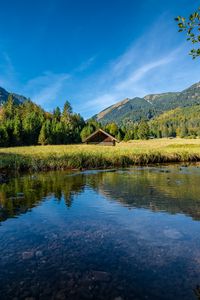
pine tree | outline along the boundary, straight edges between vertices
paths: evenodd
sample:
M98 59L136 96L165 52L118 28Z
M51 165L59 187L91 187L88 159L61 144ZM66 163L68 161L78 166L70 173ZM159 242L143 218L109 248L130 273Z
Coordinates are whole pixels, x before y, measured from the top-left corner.
M134 135L133 130L129 130L131 129L127 130L127 132L126 132L124 137L124 141L128 141L134 139Z
M14 111L15 108L13 96L14 95L10 94L9 93L7 101L4 106L4 112L5 116L8 120L9 117L11 119L14 115L15 112Z
M105 130L113 136L115 137L116 135L117 137L118 131L119 130L117 125L115 124L117 123L112 122L114 123L110 123L106 125Z
M0 128L0 146L3 147L9 146L9 138L8 133L5 127L6 126L1 125Z
M187 136L188 136L188 130L185 123L183 123L180 128L180 137L183 138Z
M162 131L162 136L165 137L169 137L169 132L168 127L165 123L165 125Z
M63 114L66 114L64 113L68 114L72 114L72 107L69 101L66 101L64 105Z
M46 145L47 144L47 140L46 129L45 122L42 126L39 136L38 141L38 143L42 145Z
M140 122L138 126L138 132L137 132L139 139L148 139L149 137L150 132L149 127L147 122L143 120L143 121Z
M13 126L13 137L14 141L13 141L15 145L20 145L21 143L21 123L20 119L18 115L16 115L14 119Z
M53 118L54 118L58 121L60 121L61 116L61 112L59 107L55 107L57 108L53 111Z
M86 138L90 135L95 131L94 127L90 125L86 125L85 128L84 126L80 134L82 142L83 140L84 142L85 138Z

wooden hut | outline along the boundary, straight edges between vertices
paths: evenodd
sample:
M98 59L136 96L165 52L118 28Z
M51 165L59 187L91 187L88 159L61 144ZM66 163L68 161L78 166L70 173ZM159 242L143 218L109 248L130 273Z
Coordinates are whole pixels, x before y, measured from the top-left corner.
M104 131L105 130L99 129L98 129L84 140L83 142L87 144L97 144L102 145L115 146L115 143L119 141L111 135Z

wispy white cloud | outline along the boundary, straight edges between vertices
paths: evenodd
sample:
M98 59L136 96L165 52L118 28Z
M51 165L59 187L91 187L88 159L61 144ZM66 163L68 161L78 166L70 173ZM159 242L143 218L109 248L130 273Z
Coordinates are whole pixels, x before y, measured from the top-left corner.
M12 90L13 86L17 87L19 83L18 82L18 75L15 69L11 59L7 52L3 51L0 54L1 61L0 68L0 86L1 86L9 90Z
M84 102L76 106L77 110L87 117L89 117L103 109L119 101L128 97L133 98L137 96L142 97L147 94L182 90L195 82L200 80L199 69L200 63L192 61L187 54L188 50L188 45L182 41L180 45L179 35L176 31L173 24L164 22L163 18L166 19L166 15L164 15L151 27L152 28L136 41L123 53L119 57L107 64L107 68L99 74L94 75L86 80L80 94L76 95ZM196 63L196 68L194 67L194 63Z
M129 89L140 80L145 77L147 73L157 68L163 67L163 66L168 64L174 60L177 56L181 49L181 47L178 47L178 48L170 52L168 55L161 58L157 60L153 60L142 65L132 72L130 73L126 79L121 81L116 85L116 89L120 91L120 90L124 91Z
M95 55L84 61L76 68L70 74L66 73L60 73L44 72L43 75L37 77L30 80L24 85L23 90L24 94L28 95L32 100L48 109L52 108L52 106L55 106L59 99L59 105L61 99L66 100L62 97L69 97L65 92L65 88L70 79L77 73L80 73L88 69L94 62L97 56Z
M31 79L24 83L20 82L18 74L15 69L14 65L8 53L2 52L1 54L0 77L0 86L3 87L9 91L18 93L30 98L38 104L43 106L46 109L52 109L55 105L59 105L60 97L64 96L65 86L70 78L71 76L67 73L61 73L45 72L41 75Z
M115 93L110 94L108 93L109 94L104 94L100 95L100 96L88 101L84 104L84 109L82 105L80 105L80 109L82 109L82 112L85 113L90 109L91 110L95 110L96 112L100 112L96 110L101 108L100 107L106 108L107 107L111 105L116 102L117 96Z
M93 64L96 59L96 55L95 55L91 57L85 61L83 61L77 68L76 67L74 71L77 72L82 72L86 70Z
M61 105L67 99L68 95L68 89L67 91L68 84L71 78L76 76L77 73L81 73L89 68L94 62L96 58L96 54L85 61L84 61L76 68L70 73L55 73L48 71L43 72L43 74L30 79L24 83L20 82L18 74L10 57L7 52L0 52L0 86L10 91L22 94L34 101L38 104L43 106L45 109L50 110L57 105Z
M94 55L84 61L76 68L69 73L68 72L56 73L52 71L45 72L23 83L19 79L19 75L16 71L11 59L7 53L0 51L0 85L11 91L17 92L29 97L46 109L51 110L57 105L62 105L62 101L68 99L72 102L72 106L85 117L89 117L103 109L127 97L132 98L138 96L142 97L146 94L181 90L194 83L200 80L199 69L200 65L200 61L193 61L188 55L187 43L179 44L182 39L176 31L175 25L165 21L170 18L162 16L151 28L135 41L122 53L116 58L102 63L101 69L94 72L87 72L90 68L97 60L97 55ZM100 61L100 53L98 56Z
M66 73L57 74L50 72L46 72L42 75L37 77L30 80L24 85L23 89L23 93L30 96L30 98L36 102L37 103L46 107L50 107L52 103L56 103L57 102L61 92L64 88L66 83L69 79L70 75Z
M132 58L130 60L130 52L134 53L129 49L126 56L126 52L122 57L122 60L117 59L117 64L112 63L112 67L103 74L101 75L105 78L109 76L110 77L109 88L105 85L103 89L101 84L99 84L100 91L107 90L107 93L101 93L84 103L84 107L79 106L79 109L82 109L83 114L90 110L101 110L106 107L111 105L127 97L143 96L149 92L149 90L144 84L143 80L147 80L146 76L147 77L149 73L157 71L159 72L159 69L165 67L176 59L182 48L178 47L174 50L173 50L166 55L156 60L152 59L151 61L144 61L143 63L136 67L132 61L132 68L126 72L124 71L129 64ZM98 90L98 78L95 86L96 90L94 94L99 92ZM123 74L124 75L116 74L116 70L119 69L120 73L123 72ZM101 78L99 78L99 82L101 82Z

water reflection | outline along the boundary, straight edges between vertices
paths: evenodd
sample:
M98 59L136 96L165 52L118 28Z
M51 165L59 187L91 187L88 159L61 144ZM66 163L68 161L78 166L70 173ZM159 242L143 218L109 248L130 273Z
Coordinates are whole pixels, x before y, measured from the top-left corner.
M75 195L82 193L87 186L109 199L120 203L131 208L145 208L154 211L164 211L172 214L181 213L190 216L196 220L200 220L200 169L196 167L189 167L172 166L174 167L146 168L136 168L123 171L114 170L105 172L99 171L88 171L80 173L76 172L72 173L66 172L54 172L42 173L15 178L6 183L0 185L0 221L4 221L8 218L14 217L31 209L41 203L46 197L51 196L60 201L64 198L67 208L71 206Z
M117 171L114 173L102 173L95 177L88 178L88 183L96 190L103 195L114 201L118 201L122 204L131 207L142 208L146 208L156 212L157 211L164 211L172 214L181 213L191 216L196 220L200 220L200 169L196 167L188 167L172 166L174 167L153 168L137 168L125 171Z
M200 216L200 169L194 166L186 167L174 166L168 167L136 168L123 170L73 172L54 172L26 175L12 179L8 182L0 185L0 233L0 300L19 299L63 299L136 300L151 299L149 300L198 299L200 278L200 224L199 220Z
M86 178L84 175L74 176L69 175L64 172L49 172L48 175L44 173L23 176L22 178L18 177L11 180L7 183L0 185L0 221L4 221L8 218L14 217L21 214L26 212L32 208L36 206L47 197L50 196L55 197L59 201L63 198L65 202L67 207L70 207L73 201L73 197L78 194L82 192L86 183Z

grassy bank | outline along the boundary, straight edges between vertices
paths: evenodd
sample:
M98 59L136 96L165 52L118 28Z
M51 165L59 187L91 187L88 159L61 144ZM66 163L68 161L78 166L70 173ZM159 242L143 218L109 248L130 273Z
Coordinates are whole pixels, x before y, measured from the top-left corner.
M139 165L144 165L152 163L177 162L185 162L200 161L200 139L196 139L192 140L188 139L154 139L156 140L140 141L134 141L127 143L121 143L114 147L90 145L74 145L42 146L19 147L9 148L0 148L0 170L31 170L35 171L39 170L62 169L91 168L125 167L138 164Z

